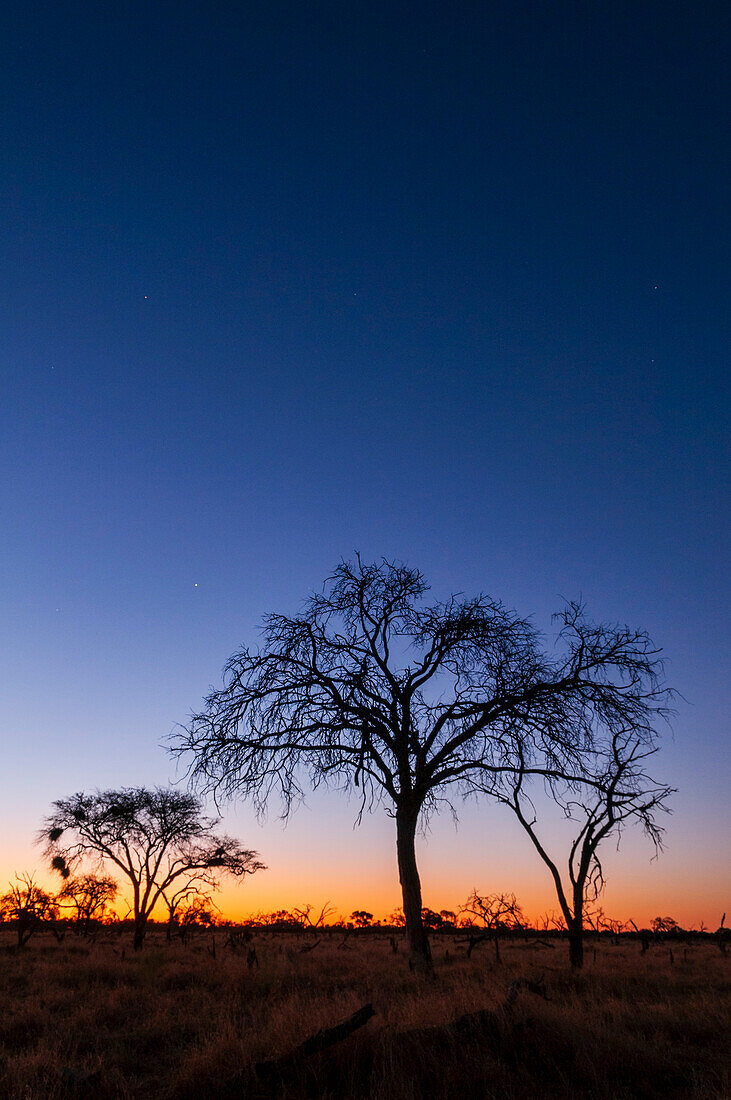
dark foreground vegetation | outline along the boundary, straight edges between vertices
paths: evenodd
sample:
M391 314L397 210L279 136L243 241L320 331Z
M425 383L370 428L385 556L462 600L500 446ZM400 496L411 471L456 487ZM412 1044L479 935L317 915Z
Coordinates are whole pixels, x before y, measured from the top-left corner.
M489 943L468 954L463 931L433 937L434 978L408 971L404 933L392 929L299 934L261 928L236 934L222 927L168 942L159 927L150 932L144 953L131 951L128 935L103 927L93 940L68 934L60 942L45 928L19 951L10 928L0 930L0 1095L8 1100L50 1100L75 1097L120 1098L318 1097L387 1100L470 1097L532 1100L547 1097L629 1100L675 1097L708 1100L731 1096L728 1056L730 960L712 937L668 938L645 949L637 937L588 938L584 971L572 971L558 934L527 934L504 939L498 961ZM368 1005L353 1033L328 1032Z

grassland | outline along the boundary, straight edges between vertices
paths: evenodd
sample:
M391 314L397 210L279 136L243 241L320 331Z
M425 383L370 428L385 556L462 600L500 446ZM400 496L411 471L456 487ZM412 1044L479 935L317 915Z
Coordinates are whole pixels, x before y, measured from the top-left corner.
M247 952L224 947L225 933L217 930L215 958L209 932L184 945L153 932L141 953L133 954L125 937L103 932L94 943L69 935L60 944L43 931L23 951L14 950L10 930L0 932L0 1094L6 1100L51 1100L75 1096L185 1100L225 1097L334 1097L382 1100L465 1097L534 1100L551 1097L613 1100L683 1098L710 1100L731 1097L728 1056L730 957L724 957L713 943L654 945L644 956L634 941L589 943L584 972L570 972L564 944L553 947L518 940L503 944L500 966L488 944L468 958L453 936L435 938L435 979L418 979L408 971L402 948L394 955L386 934L324 936L313 950L302 951L314 938L285 933L257 932L254 938L259 967L247 966ZM340 1022L368 1001L377 1013L365 1027L328 1050L297 1061L280 1076L261 1078L255 1064L287 1054L312 1033ZM543 980L546 997L522 986L511 1007L505 1005L507 990L516 979ZM487 1009L478 1022L455 1026L454 1020Z

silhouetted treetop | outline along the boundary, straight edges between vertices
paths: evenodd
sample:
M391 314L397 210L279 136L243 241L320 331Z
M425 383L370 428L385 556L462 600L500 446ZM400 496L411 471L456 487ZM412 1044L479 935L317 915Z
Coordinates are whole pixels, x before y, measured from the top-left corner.
M175 751L190 754L192 776L202 787L230 794L245 792L262 811L274 787L282 794L286 811L301 792L299 778L305 765L313 782L346 778L394 796L417 789L428 803L433 791L477 769L504 767L504 751L519 730L525 753L540 748L543 767L564 769L599 718L611 727L629 721L649 728L668 698L658 681L659 655L644 632L587 622L581 606L572 602L561 612L558 654L548 656L533 625L490 597L460 598L425 606L420 603L428 588L420 572L397 563L358 563L341 562L325 591L310 598L297 618L272 613L264 620L263 645L256 651L245 648L235 653L224 668L224 687L206 697L205 706L175 740Z

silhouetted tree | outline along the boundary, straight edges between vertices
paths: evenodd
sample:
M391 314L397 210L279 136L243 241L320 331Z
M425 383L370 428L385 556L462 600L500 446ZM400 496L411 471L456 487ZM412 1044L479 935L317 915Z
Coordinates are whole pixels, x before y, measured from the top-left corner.
M149 918L157 902L173 889L198 883L215 886L221 872L240 877L264 868L256 853L242 848L237 840L215 833L218 821L204 815L199 801L191 794L173 789L123 788L92 793L82 792L56 802L40 834L52 866L65 876L83 860L90 859L113 865L129 880L132 888L135 950L140 949L144 940Z
M657 850L661 850L663 831L655 818L659 811L669 812L667 802L674 789L655 782L644 770L645 761L657 752L656 734L650 726L638 726L603 731L603 740L596 734L592 748L584 750L584 779L568 781L552 777L544 778L544 784L551 797L563 810L566 818L576 822L577 829L570 844L564 879L557 862L550 854L540 836L536 809L527 789L528 776L520 740L514 746L516 769L500 776L500 787L493 785L490 791L514 812L552 876L559 904L568 931L570 962L575 967L583 966L583 930L586 903L596 899L605 885L599 849L603 841L613 833L618 841L623 827L633 820L640 822Z
M328 919L334 914L335 910L327 901L317 912L311 903L306 904L293 910L293 916L301 922L302 926L313 931L323 928L327 925Z
M369 927L373 924L374 916L372 913L362 910L358 910L353 912L352 912L349 918L349 922L357 928L365 928Z
M283 931L303 932L305 924L301 914L296 911L289 911L285 909L281 909L267 914L263 914L261 918L262 922L271 927Z
M210 916L216 907L210 892L197 881L183 881L177 880L166 890L162 892L160 896L167 910L168 916L166 931L166 940L170 941L175 930L186 930L196 924L211 924Z
M192 930L196 928L212 928L216 925L220 911L209 894L202 892L190 896L177 911L176 920L180 935L183 943L187 943L188 937Z
M24 873L17 876L15 883L9 883L9 890L0 897L0 919L15 924L17 936L17 947L23 947L44 922L56 920L58 913L58 908L55 897L37 885L32 874Z
M550 930L556 930L562 932L566 930L566 923L563 914L550 910L538 916L536 920L535 925L537 931L547 932Z
M460 911L461 915L475 918L488 932L493 938L495 948L496 962L500 963L499 936L501 931L505 929L513 930L524 927L526 922L521 906L513 893L499 893L480 895L475 888ZM472 941L468 950L468 957L475 945Z
M444 922L440 913L434 911L427 907L423 907L421 915L424 926L428 931L439 931L443 926Z
M625 931L626 922L622 920L608 917L604 912L603 909L599 909L594 918L595 926L599 932L604 931L610 932L614 943L618 941L618 937Z
M76 923L83 933L87 935L92 920L102 919L108 906L114 901L118 892L118 885L113 878L87 873L72 879L68 879L56 898L61 905L71 905L75 913Z
M190 778L202 789L229 796L248 796L260 812L275 789L282 796L285 816L302 793L302 779L307 772L314 787L323 782L358 787L362 791L361 813L383 797L396 823L397 858L412 965L418 969L431 969L429 941L422 919L422 895L415 851L416 826L442 802L483 772L501 773L507 744L520 729L528 767L542 774L564 774L578 769L581 749L592 737L591 717L596 710L611 715L648 710L648 681L654 681L655 655L645 634L621 628L591 626L575 604L561 613L563 650L559 656L547 656L532 625L491 598L453 596L444 603L423 604L427 585L418 571L396 563L365 564L358 558L354 564L341 562L322 594L313 595L296 618L274 613L265 619L262 648L236 652L225 667L223 688L207 696L204 708L174 740L173 751L190 755Z
M680 925L673 917L662 917L658 916L651 921L651 927L654 934L659 937L669 933L677 933L680 929Z

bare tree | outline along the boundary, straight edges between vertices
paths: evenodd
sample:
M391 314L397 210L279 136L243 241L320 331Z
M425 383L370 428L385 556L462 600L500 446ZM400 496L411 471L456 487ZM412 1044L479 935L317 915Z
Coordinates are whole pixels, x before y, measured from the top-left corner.
M594 915L588 918L593 925L598 934L602 932L610 932L613 943L617 943L621 934L625 931L627 922L619 919L607 917L602 908L599 908Z
M107 908L116 898L118 891L118 883L109 876L101 876L89 873L67 880L57 897L59 904L72 906L77 925L84 935L88 934L92 920L102 919Z
M168 913L168 918L166 930L166 938L169 943L172 939L174 930L181 929L186 930L191 924L200 923L197 918L197 914L209 914L215 907L210 890L196 881L185 881L177 880L166 890L160 894Z
M58 915L58 908L55 897L36 884L33 874L24 873L16 876L16 883L9 883L9 890L0 897L0 920L13 922L16 928L18 948L23 947L43 923L55 920Z
M506 747L520 728L529 769L541 774L567 774L580 767L581 750L592 738L591 714L635 711L641 717L656 703L656 655L645 633L586 623L579 606L571 605L561 614L563 648L559 656L547 656L532 625L491 598L453 596L444 603L423 604L427 585L419 571L388 561L367 565L358 558L355 563L341 562L321 594L312 595L297 618L274 613L265 619L262 646L255 652L243 647L226 664L223 688L208 695L204 707L174 739L173 752L189 755L192 782L215 795L249 797L261 813L274 790L282 795L284 816L302 795L302 779L361 789L361 813L382 798L396 823L397 859L412 966L425 971L431 968L429 941L422 919L422 893L415 852L416 827L476 775L501 773Z
M82 792L56 802L40 834L52 866L65 876L85 859L115 866L131 883L135 950L142 948L149 918L157 902L174 889L199 882L215 887L219 874L226 873L239 878L264 868L256 853L242 848L237 840L216 834L217 820L206 817L197 798L186 792L164 788L148 789L139 787L91 793Z
M499 937L502 930L513 930L525 927L526 921L522 908L513 893L499 893L480 895L475 888L460 911L460 915L475 918L488 932L494 941L496 961L500 962ZM471 941L468 950L468 958L476 944Z
M587 903L595 901L604 887L604 875L598 848L613 833L618 845L623 827L631 821L639 821L658 852L662 847L663 830L656 821L658 811L669 812L667 802L674 790L653 780L645 770L645 761L659 750L653 730L638 726L605 731L603 741L595 737L593 747L584 751L584 776L582 781L544 777L544 785L552 800L562 807L565 817L576 823L577 829L570 843L564 874L540 837L537 812L528 790L528 773L520 740L514 745L516 770L503 772L498 783L490 788L492 794L512 810L551 873L560 907L568 931L570 962L575 967L583 966L583 931Z
M326 927L329 918L335 913L335 909L327 901L317 912L311 903L307 903L300 907L293 909L292 915L301 922L303 927L314 932L318 930Z
M176 917L178 929L183 943L186 944L192 931L197 928L206 928L213 929L220 916L220 911L209 893L200 890L199 894L191 894L178 910Z

